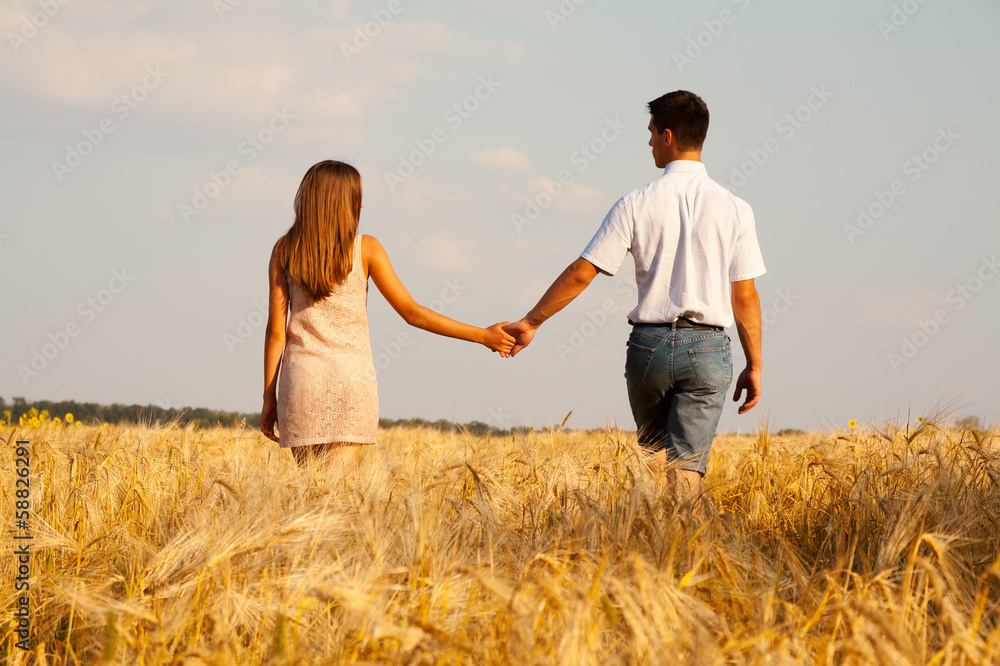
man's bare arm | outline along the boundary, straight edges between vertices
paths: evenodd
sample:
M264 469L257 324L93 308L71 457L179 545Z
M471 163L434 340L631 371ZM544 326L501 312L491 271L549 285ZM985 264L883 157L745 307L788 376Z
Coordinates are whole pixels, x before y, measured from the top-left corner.
M515 355L530 343L536 330L542 323L565 307L587 288L598 273L597 268L590 262L582 258L578 258L566 268L547 290L531 311L520 320L504 327L505 331L514 336L517 342L510 355Z
M731 283L731 293L732 305L739 337L747 362L746 368L740 373L735 389L733 400L737 402L745 389L747 393L746 399L738 410L741 415L753 408L758 402L761 392L761 382L762 360L761 348L762 330L759 298L753 279Z

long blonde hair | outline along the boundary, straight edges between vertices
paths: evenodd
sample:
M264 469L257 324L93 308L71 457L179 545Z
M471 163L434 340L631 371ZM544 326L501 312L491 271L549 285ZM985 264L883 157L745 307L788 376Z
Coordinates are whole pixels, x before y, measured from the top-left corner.
M330 295L338 283L342 283L352 270L353 248L360 216L362 193L361 175L356 168L343 162L327 160L313 165L306 173L296 194L294 204L295 220L291 228L277 243L276 252L279 264L289 277L298 281L312 298L318 300Z

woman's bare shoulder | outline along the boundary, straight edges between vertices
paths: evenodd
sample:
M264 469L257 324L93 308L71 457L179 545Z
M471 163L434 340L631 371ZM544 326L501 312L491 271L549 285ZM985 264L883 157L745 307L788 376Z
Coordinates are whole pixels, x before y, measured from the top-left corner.
M272 248L269 260L269 274L274 282L279 283L284 283L287 279L284 268L281 261L279 248L285 238L282 237L277 240Z
M366 260L371 257L385 253L384 249L378 240L378 239L373 236L362 233L361 238L362 252L363 256Z
M283 244L287 237L285 236L280 236L274 243L272 247L271 258L273 260L276 258L280 250L280 248Z

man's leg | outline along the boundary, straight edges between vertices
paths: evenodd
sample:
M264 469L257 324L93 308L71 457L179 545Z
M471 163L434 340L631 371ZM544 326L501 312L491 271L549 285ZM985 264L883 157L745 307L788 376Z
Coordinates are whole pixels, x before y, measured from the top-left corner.
M693 501L701 496L701 479L707 471L707 461L722 412L727 389L732 379L732 367L729 339L724 332L707 333L696 329L687 329L675 348L675 395L669 420L670 440L679 465L677 491L682 498Z
M629 339L625 370L630 405L636 424L640 446L653 454L650 464L650 470L659 490L668 490L670 478L665 473L667 457L666 447L670 447L669 434L669 421L673 397L671 365L671 329L668 325L661 327L646 327L634 329Z

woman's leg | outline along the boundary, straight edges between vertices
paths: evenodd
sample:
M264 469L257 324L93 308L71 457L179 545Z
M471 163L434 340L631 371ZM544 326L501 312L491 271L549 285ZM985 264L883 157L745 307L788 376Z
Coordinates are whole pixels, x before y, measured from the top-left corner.
M341 471L348 472L352 471L356 468L360 450L363 444L333 442L320 444L292 447L291 450L299 466L304 467L313 459L318 459L325 463L328 468L336 468Z

